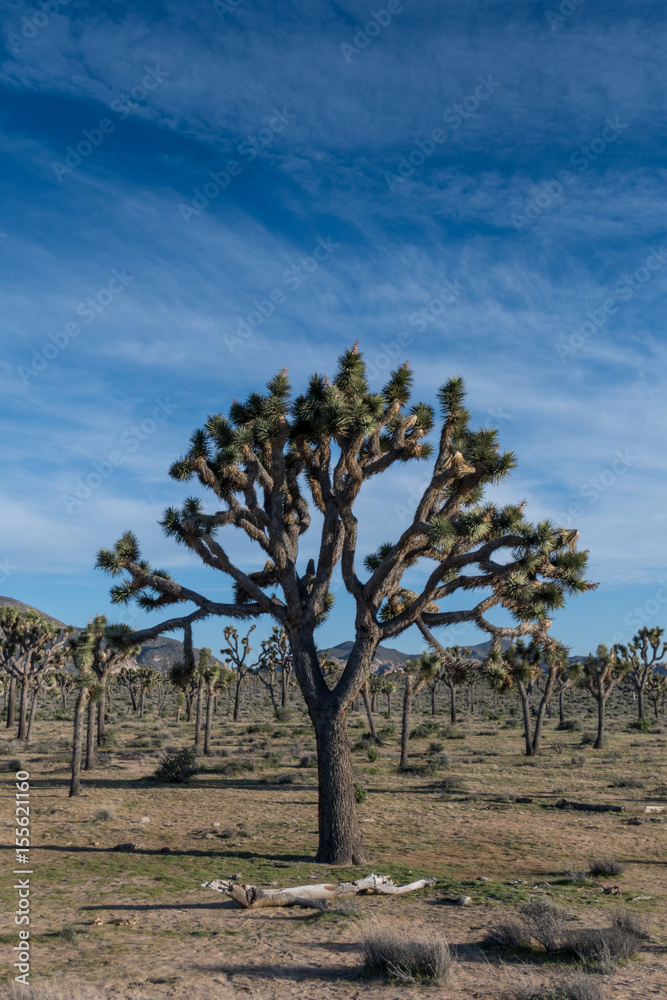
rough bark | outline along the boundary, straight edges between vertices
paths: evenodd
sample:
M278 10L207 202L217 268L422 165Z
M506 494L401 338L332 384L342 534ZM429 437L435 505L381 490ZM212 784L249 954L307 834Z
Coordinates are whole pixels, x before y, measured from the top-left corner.
M410 725L413 694L413 680L411 676L406 675L406 682L404 691L402 723L401 742L401 752L400 756L399 767L403 768L407 765L408 753L409 729Z
M597 699L598 713L598 726L596 740L594 744L594 749L600 749L603 747L604 737L604 731L606 711L606 697L600 697Z
M435 884L436 880L431 877L402 886L395 886L392 880L372 873L365 878L349 883L307 885L282 889L265 889L249 884L243 884L231 880L217 879L204 883L202 887L226 894L244 908L256 908L290 906L297 906L325 910L328 902L343 896L349 896L370 894L389 895L401 895Z
M372 702L369 698L369 685L367 679L362 686L362 695L368 719L369 727L372 738L376 744L382 744L377 734L373 715Z
M207 696L204 742L204 753L207 757L211 755L211 730L214 701L214 694L209 690Z
M85 761L84 770L92 770L94 766L94 745L95 739L94 735L95 717L95 704L92 699L88 701L87 722L86 754Z
M450 720L452 724L456 724L458 721L457 712L456 685L448 682L448 686L450 693Z
M243 676L239 676L236 684L234 705L233 718L233 722L238 722L240 717L240 699L241 687Z
M6 728L13 728L14 724L16 693L16 680L15 676L11 676L9 686L7 701L7 709Z
M105 725L106 703L106 689L103 681L102 684L102 690L97 705L97 746L100 747L104 744L106 733Z
M318 806L319 845L316 860L321 863L342 865L363 864L367 861L355 806L353 773L347 723L347 710L333 711L328 706L319 712L311 710L317 740L319 801Z
M196 748L199 748L201 741L201 727L202 719L203 697L203 680L200 679L197 690L197 694L195 720L195 736L194 743Z
M69 794L70 798L80 795L80 779L83 733L84 714L89 694L86 688L82 688L78 696L75 707L73 734L72 767L71 781Z
M29 686L28 685L28 675L27 668L24 672L21 685L21 691L19 716L18 740L23 741L26 739L27 731L27 713Z
M41 683L39 683L35 690L32 701L28 722L26 736L26 742L30 742L34 720L36 712L39 694L41 693L42 687Z
M534 756L531 728L530 707L530 697L526 688L523 682L520 679L517 684L522 705L524 728L524 735L526 751L526 756Z

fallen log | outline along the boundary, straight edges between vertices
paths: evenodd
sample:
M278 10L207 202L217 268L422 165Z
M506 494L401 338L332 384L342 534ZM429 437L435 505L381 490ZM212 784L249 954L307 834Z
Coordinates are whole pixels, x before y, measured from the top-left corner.
M202 887L226 894L243 908L287 906L297 906L325 910L329 901L344 896L351 896L364 894L395 895L407 893L435 884L435 878L422 879L403 886L396 886L390 878L372 873L366 877L353 882L343 882L335 884L318 884L279 889L267 889L226 879L216 879L202 884Z
M621 805L611 804L595 804L579 802L562 798L556 802L555 807L561 809L572 809L581 811L600 812L625 812L625 807Z

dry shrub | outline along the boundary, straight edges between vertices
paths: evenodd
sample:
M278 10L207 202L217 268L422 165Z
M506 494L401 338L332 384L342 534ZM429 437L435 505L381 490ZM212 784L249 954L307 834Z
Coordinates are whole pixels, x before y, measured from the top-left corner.
M524 923L513 917L490 928L482 943L482 946L511 950L529 946L531 936Z
M368 930L363 939L363 952L366 972L370 975L384 977L406 983L421 983L442 984L446 982L451 970L453 961L446 939L441 935L433 931L426 931L417 938L409 938L404 934L395 932L376 923Z
M100 821L108 821L113 820L117 817L113 808L114 807L102 807L95 812L95 820Z
M632 913L618 921L614 921L611 927L599 929L578 929L567 936L566 947L589 969L605 973L613 972L620 961L627 961L635 955L639 949L641 940L648 935L638 920L635 924Z
M591 861L589 868L589 874L594 877L614 877L622 874L625 870L625 866L615 859L611 858L602 858Z
M535 899L521 907L520 913L531 936L549 952L558 950L569 916L568 912L547 899Z
M519 983L510 985L501 995L501 1000L604 1000L604 991L599 979L589 976L582 972L575 972L560 978L549 985L542 983L538 985L533 981L522 978Z

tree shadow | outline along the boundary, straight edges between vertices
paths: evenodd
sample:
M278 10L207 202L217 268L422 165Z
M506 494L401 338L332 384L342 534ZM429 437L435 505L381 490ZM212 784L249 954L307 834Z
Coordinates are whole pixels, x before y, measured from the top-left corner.
M214 910L229 909L240 910L241 908L230 899L214 900L209 903L177 903L149 904L90 904L79 908L84 911L97 911L101 910L112 911L128 911L132 912L170 910L176 911L187 910Z
M342 979L351 980L358 979L362 971L358 968L351 968L345 965L321 967L297 965L280 967L273 964L241 965L213 964L215 965L194 964L190 967L201 973L223 973L229 976L237 975L257 979L293 979L298 980L315 979L327 981L334 981Z

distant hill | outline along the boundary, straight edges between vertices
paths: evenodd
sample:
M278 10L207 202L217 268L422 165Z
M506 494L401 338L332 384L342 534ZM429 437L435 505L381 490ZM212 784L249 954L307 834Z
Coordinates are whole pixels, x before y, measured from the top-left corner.
M373 666L376 671L381 674L389 670L402 669L408 659L416 658L422 650L408 654L380 645L373 661ZM321 651L326 655L337 660L342 664L346 663L353 645L353 641L347 641ZM470 651L470 658L482 661L488 656L491 648L491 640L467 647ZM570 663L583 661L586 657L580 656L569 656ZM511 644L509 639L501 639L501 647L503 651Z
M389 670L402 669L405 665L406 661L417 657L421 651L408 654L380 645L373 660L373 667L379 673L384 673ZM347 641L322 651L326 655L337 660L342 664L346 663L354 644L353 641ZM491 640L484 643L469 646L471 659L484 660L491 649ZM503 650L507 648L510 640L502 639L502 646Z
M176 639L165 637L160 637L143 643L141 652L135 661L141 665L148 665L165 673L172 664L183 658L183 643ZM25 603L9 597L0 597L0 606L11 606L27 611L32 611L60 626L65 627L64 623L46 612ZM222 661L212 655L211 659L213 663L220 664ZM194 649L195 657L199 655L199 649ZM80 631L81 626L77 626L75 630Z

